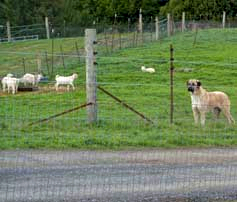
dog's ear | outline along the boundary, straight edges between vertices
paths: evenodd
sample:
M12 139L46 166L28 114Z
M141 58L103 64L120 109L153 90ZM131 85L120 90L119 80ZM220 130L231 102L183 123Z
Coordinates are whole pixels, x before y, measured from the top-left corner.
M197 86L200 87L201 85L201 83L198 79L197 81Z
M187 86L189 84L189 80L187 80L186 83Z

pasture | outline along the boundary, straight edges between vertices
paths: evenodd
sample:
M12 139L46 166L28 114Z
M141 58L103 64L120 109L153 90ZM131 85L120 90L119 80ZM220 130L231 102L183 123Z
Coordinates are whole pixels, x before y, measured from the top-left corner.
M186 88L186 81L191 78L198 78L202 83L204 88L210 91L224 91L229 95L231 102L231 114L237 122L237 88L236 84L237 68L237 54L236 50L237 40L237 29L211 29L194 32L179 33L174 36L133 48L125 48L106 55L99 51L105 48L98 44L96 48L98 52L97 59L97 81L99 85L153 121L153 124L148 123L135 114L124 107L98 89L97 93L98 115L98 123L88 126L85 108L42 122L30 126L34 122L68 110L86 103L85 80L85 62L79 62L75 49L75 40L81 50L84 46L84 38L53 39L54 53L49 58L54 57L54 69L42 62L42 71L50 80L46 83L40 83L39 90L34 92L20 92L15 95L10 95L0 92L0 149L23 148L69 148L92 149L119 149L143 147L162 147L166 148L175 147L198 147L235 146L237 142L236 131L237 125L228 125L223 115L219 120L214 120L209 113L205 127L194 125L189 94ZM52 53L52 40L40 40L27 42L7 43L0 44L0 78L10 72L20 76L23 72L22 57L27 58L28 64L26 71L36 71L36 66L34 60L37 54L44 55L45 52ZM62 88L57 93L54 88L54 78L56 74L69 75L74 72L78 72L78 79L75 80L76 90L68 92ZM170 67L169 60L170 56L169 47L171 43L174 48L174 123L170 124ZM141 65L155 68L156 72L152 74L141 72ZM66 69L62 64L62 45L65 56Z

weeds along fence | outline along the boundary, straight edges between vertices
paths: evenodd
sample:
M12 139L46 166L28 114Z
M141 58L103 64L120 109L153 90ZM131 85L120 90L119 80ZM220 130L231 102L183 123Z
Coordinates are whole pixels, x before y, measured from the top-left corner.
M229 95L231 102L231 113L237 121L237 91L233 77L236 73L236 62L235 52L230 44L236 43L236 29L221 30L217 29L178 33L169 38L132 48L124 44L120 51L118 39L113 51L107 52L104 35L97 36L96 52L97 50L96 63L97 83L99 87L97 91L98 118L96 124L88 124L87 115L86 90L86 75L84 45L80 38L76 40L80 52L78 56L74 39L65 40L55 39L48 44L52 48L53 41L53 54L49 52L46 61L44 51L40 51L38 57L36 53L22 52L16 51L22 48L14 45L14 52L1 52L7 62L1 63L19 77L23 74L22 54L25 58L25 72L39 68L36 58L41 57L41 70L49 80L39 83L39 90L31 92L19 92L15 95L8 94L1 91L0 102L0 149L0 201L147 201L171 201L236 200L237 173L236 162L237 157L236 144L236 125L229 125L222 115L217 121L208 113L205 128L194 124L193 119L190 96L186 88L186 81L190 78L200 78L203 87L211 91L224 91ZM66 88L61 86L57 93L54 87L54 75L59 74L70 74L76 71L79 76L75 82L76 90L67 92ZM169 47L172 42L174 49L174 109L173 124L170 124L170 53ZM142 65L155 68L155 74L144 73L140 70ZM33 47L42 50L36 40ZM64 55L59 51L61 43ZM9 73L1 70L4 74Z

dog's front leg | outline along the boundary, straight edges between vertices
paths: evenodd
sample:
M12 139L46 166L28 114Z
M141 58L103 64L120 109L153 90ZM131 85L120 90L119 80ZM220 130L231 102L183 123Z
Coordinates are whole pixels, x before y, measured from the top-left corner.
M203 111L201 112L200 113L201 125L204 126L205 124L205 112Z
M195 124L198 124L199 120L199 110L198 112L197 108L192 108L193 112L194 120Z

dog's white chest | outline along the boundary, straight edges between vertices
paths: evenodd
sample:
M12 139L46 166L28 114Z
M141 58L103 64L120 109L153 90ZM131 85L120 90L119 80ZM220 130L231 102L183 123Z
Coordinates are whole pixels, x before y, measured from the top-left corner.
M191 94L192 107L197 107L197 108L201 106L202 104L200 96L192 95Z

